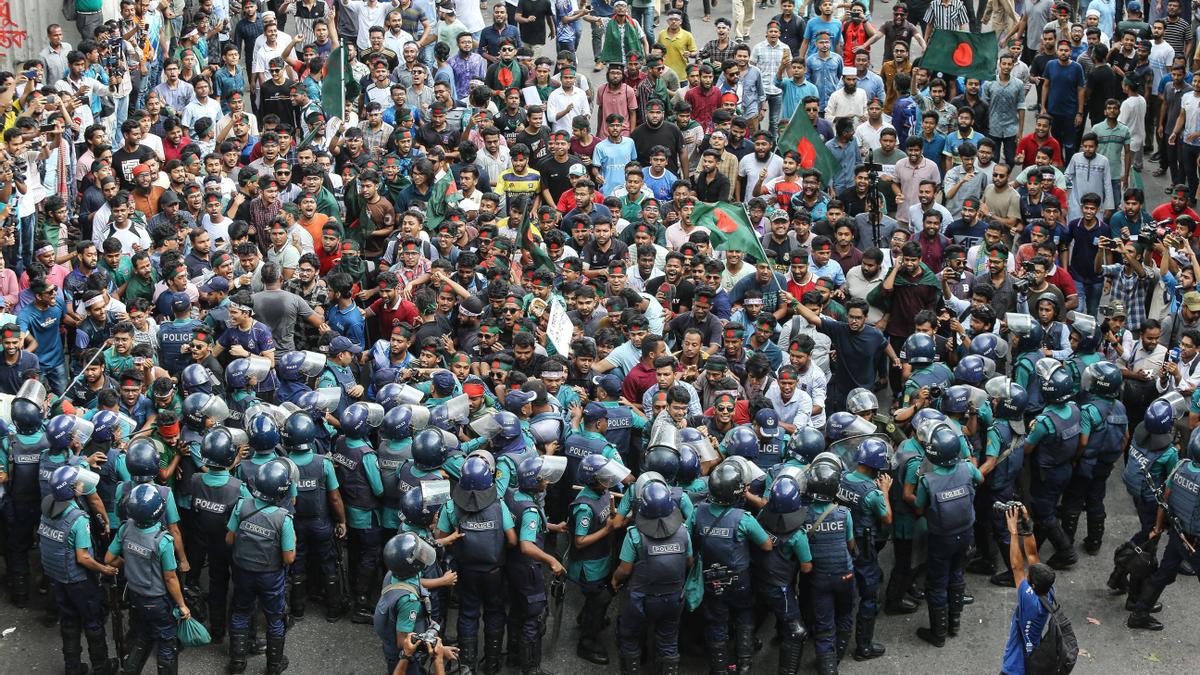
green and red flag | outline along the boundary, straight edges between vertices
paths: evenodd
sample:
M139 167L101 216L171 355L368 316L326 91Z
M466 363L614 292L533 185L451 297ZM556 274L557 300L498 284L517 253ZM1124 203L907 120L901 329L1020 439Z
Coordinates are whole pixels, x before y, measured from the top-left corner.
M425 229L431 232L435 231L445 218L447 210L457 204L461 199L453 174L448 170L443 170L442 174L437 178L431 191L427 206L426 214Z
M533 224L534 219L526 208L519 229L519 243L520 249L528 253L536 268L544 269L556 274L558 270L554 262L543 246L542 239L537 228Z
M693 211L692 220L697 226L705 228L709 232L710 242L715 249L741 251L756 261L765 261L769 259L753 226L744 204L740 203L720 202L712 203L698 202Z
M803 106L797 106L790 120L780 134L778 151L781 155L789 151L796 151L800 156L801 169L816 169L820 174L822 185L827 185L838 169L838 162L827 148L823 139L813 126Z
M928 46L921 59L920 65L933 72L940 72L958 77L973 77L982 80L994 79L996 66L998 59L998 40L993 32L978 34L961 31L934 29Z
M321 83L321 106L327 117L336 117L345 121L347 106L355 104L361 93L359 84L353 76L347 51L344 46L339 46L331 52L327 59L325 73Z

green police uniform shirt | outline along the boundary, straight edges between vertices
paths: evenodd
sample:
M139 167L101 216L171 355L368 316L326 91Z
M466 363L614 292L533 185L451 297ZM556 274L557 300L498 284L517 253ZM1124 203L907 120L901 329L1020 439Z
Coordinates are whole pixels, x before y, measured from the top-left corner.
M642 537L636 527L630 527L627 532L622 544L619 556L621 562L632 564L639 560L640 545ZM686 538L686 550L689 557L693 557L693 551L691 537Z
M744 511L738 523L734 536L734 541L739 542L748 540L757 546L763 546L771 537L750 513ZM721 518L730 507L708 504L701 506L713 515ZM694 522L689 518L689 523ZM847 526L849 530L849 520ZM693 532L693 537L697 533Z
M574 580L595 581L606 578L612 571L612 559L610 555L596 560L576 561L572 556L568 556L567 572L569 578ZM571 512L574 517L575 526L572 535L576 537L588 536L592 522L596 515L590 505L585 503L581 503L574 506ZM588 487L581 491L580 496L599 500L603 495ZM592 546L600 546L599 541ZM611 538L612 534L607 535Z
M280 548L282 552L294 551L296 547L296 541L292 515L288 513L283 522L280 534ZM229 532L237 533L240 525L240 501L232 511L227 528ZM253 497L254 508L260 509L264 515L272 513L280 508Z
M533 498L523 492L518 491L512 500L522 509L520 519L520 530L518 534L519 542L532 542L536 543L538 536L545 527L546 521L541 511L536 508L528 508L524 505L528 504L536 507L536 503Z
M158 541L158 559L164 572L177 570L177 561L174 548L174 538L169 532ZM135 526L131 521L121 525L107 551L115 556L121 556L124 536L127 527ZM162 529L161 525L157 522L148 527L137 527L139 532L152 535Z
M624 517L628 517L632 513L634 501L637 499L636 490L636 484L631 484L623 494L617 508L617 513ZM690 524L694 516L695 506L685 490L680 498L679 509L686 522Z
M438 519L437 528L440 532L447 533L451 533L458 529L459 520L458 519L454 502L450 501L445 504L442 509ZM501 513L501 522L503 530L509 530L514 528L515 522L512 514L504 501L498 500Z
M387 529L395 529L400 526L401 516L398 508L386 506L381 507L381 525ZM428 476L435 476L439 479L446 477L441 470L426 471L413 465L412 471L414 478L423 479ZM404 464L403 462L396 467L395 472L398 475Z
M929 497L926 480L922 480L917 484L916 499L916 504L917 508L926 508L929 504ZM978 486L983 480L982 475L975 466L967 463L973 483ZM952 475L956 470L956 466L946 467L938 466L934 466L933 471L940 475Z
M1032 428L1026 438L1026 443L1036 447L1042 440L1055 435L1054 425L1050 420L1047 414L1040 414L1035 420ZM1091 435L1091 423L1095 416L1080 413L1080 437ZM1044 411L1053 412L1064 418L1069 415L1069 407L1063 403L1046 404Z
M412 633L415 629L416 623L422 609L419 597L409 592L403 592L396 603L396 618L395 629L397 633ZM401 579L389 573L387 577L386 586L398 583L406 583L416 588L420 589L420 579L419 575L405 579Z
M90 534L89 518L85 517L80 517L75 520L68 535L67 543L72 550L89 549L93 546ZM63 512L63 518L73 510L80 510L74 502L71 502Z
M809 541L806 533L802 528L793 534L783 545L786 550L790 550L793 558L800 564L808 563L812 563L812 558Z
M374 452L363 453L361 464L371 490L376 497L382 496L384 491L381 473L378 466L378 459ZM344 508L346 513L347 527L354 529L370 529L373 524L374 510L363 509L346 504ZM361 439L347 439L348 447L368 446L367 442Z
M869 492L863 501L862 505L865 510L878 518L886 517L888 508L882 492L877 486L873 491ZM868 476L859 472L855 471L847 474L846 477L848 481L874 484L874 480Z

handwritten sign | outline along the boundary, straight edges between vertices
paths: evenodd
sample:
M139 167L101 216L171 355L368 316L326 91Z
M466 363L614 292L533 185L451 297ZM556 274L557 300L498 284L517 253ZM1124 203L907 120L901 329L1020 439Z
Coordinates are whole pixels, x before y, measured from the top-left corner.
M546 330L548 338L554 346L557 353L563 355L569 354L571 339L573 335L573 326L560 302L550 302L551 308Z

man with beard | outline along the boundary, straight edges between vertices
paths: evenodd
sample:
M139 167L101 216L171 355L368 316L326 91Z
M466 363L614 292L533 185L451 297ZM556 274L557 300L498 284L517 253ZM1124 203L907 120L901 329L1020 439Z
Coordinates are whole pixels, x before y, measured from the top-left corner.
M608 316L608 311L598 303L595 287L589 286L583 286L575 293L575 308L566 314L573 323L577 321L581 324L585 335L594 335L599 328L604 318Z
M98 349L88 349L81 353L81 363L91 363L88 367L83 369L83 377L78 380L65 392L64 397L78 408L95 408L98 395L106 389L116 393L118 389L117 381L105 373L104 362Z
M689 158L684 148L684 140L682 132L674 123L665 121L666 112L661 101L653 98L646 106L644 122L636 127L630 134L638 157L647 158L651 156L651 150L657 146L661 146L666 149L667 170L677 175L687 175L690 165Z
M782 156L781 174L765 181L762 186L761 196L767 197L781 209L788 209L793 196L802 190L802 179L800 175L801 156L794 150L789 150Z
M868 295L867 300L889 312L889 318L885 329L893 348L903 345L904 341L914 332L914 317L922 310L934 307L940 293L940 284L936 276L922 261L922 247L916 241L909 241L901 248L901 261L893 266L883 283ZM898 390L899 382L894 382L893 390ZM895 375L900 374L897 368Z
M735 199L748 203L752 199L765 194L764 185L783 174L783 159L773 152L774 140L768 132L759 132L753 135L753 152L741 158L738 169L738 182L735 188Z
M663 274L646 281L645 292L655 296L662 283L671 284L675 290L674 297L670 309L676 314L690 310L693 306L693 301L696 290L696 285L684 275L685 260L683 255L675 251L671 251L666 254L664 261Z
M228 294L231 286L227 277L215 274L198 287L201 312L201 320L213 339L219 338L226 328L229 320L229 305Z
M720 345L722 324L719 318L711 312L716 295L716 288L703 286L696 289L691 310L678 315L667 324L667 333L676 344L681 344L686 334L691 330L700 330L702 344L705 346L705 353L716 354Z
M20 327L13 322L0 328L0 344L3 350L3 355L0 359L0 393L16 395L25 379L24 375L29 371L38 369L38 359L32 352L22 349L23 340Z
M90 241L83 241L76 244L75 249L77 263L75 267L63 282L63 289L70 297L82 297L88 277L97 271L99 260L98 250L96 244ZM79 309L70 304L65 309L70 313L76 313Z
M783 290L786 284L786 277L781 273L774 271L770 261L754 260L754 272L738 281L730 294L730 301L735 304L740 304L750 290L758 291L761 295L763 306L763 312L772 314L777 321L784 321L790 315L789 306L793 299Z

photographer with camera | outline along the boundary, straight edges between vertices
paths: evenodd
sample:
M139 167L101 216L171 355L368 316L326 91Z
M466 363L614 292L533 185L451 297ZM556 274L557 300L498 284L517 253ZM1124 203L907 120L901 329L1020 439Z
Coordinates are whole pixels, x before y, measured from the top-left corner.
M1041 642L1044 628L1051 615L1050 607L1054 600L1055 571L1039 561L1036 540L1033 536L1031 523L1025 506L1017 502L996 502L996 508L1003 508L1010 538L1009 559L1018 596L1010 631L1003 658L1002 673L1006 675L1023 675L1026 671L1026 660Z

